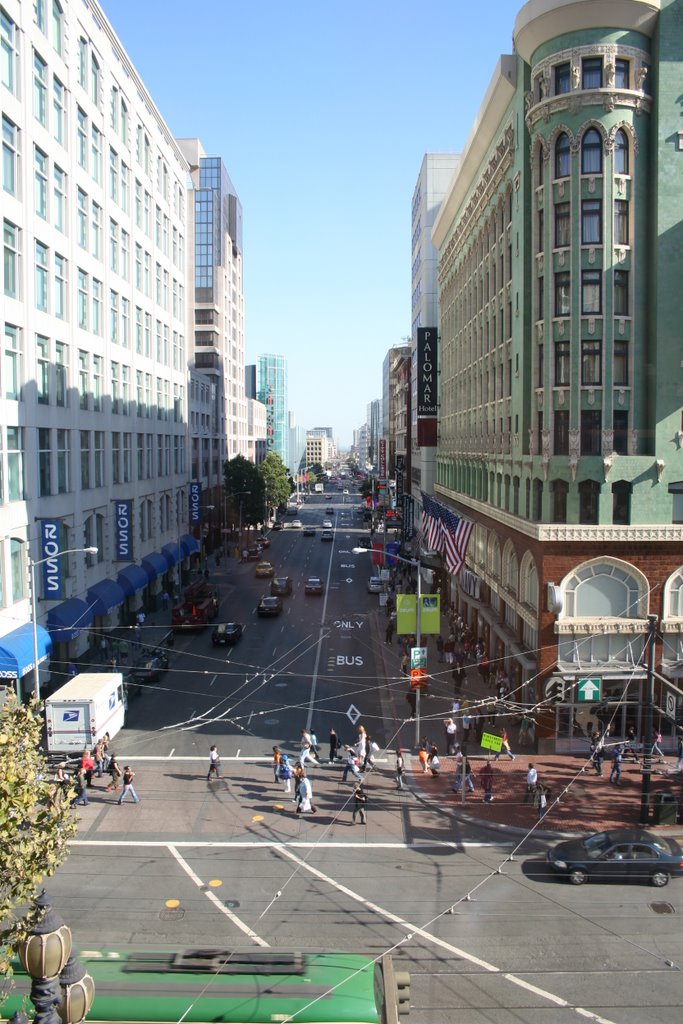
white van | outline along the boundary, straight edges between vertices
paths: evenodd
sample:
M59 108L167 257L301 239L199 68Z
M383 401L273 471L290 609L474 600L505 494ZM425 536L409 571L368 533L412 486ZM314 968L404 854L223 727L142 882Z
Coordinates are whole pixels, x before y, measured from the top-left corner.
M92 749L97 741L107 732L112 739L124 725L125 710L123 678L120 672L98 673L80 673L45 700L45 711L47 734L47 749L51 752L82 751L87 748Z

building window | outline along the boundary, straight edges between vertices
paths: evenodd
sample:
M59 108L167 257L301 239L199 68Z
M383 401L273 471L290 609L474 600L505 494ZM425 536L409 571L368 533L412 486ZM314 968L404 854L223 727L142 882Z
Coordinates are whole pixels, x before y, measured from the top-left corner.
M602 345L600 340L583 340L581 343L581 383L585 386L597 386L601 384L601 368L602 362L601 357Z
M130 483L132 478L132 435L129 433L124 433L123 438L123 483Z
M542 516L543 480L536 478L533 481L533 502L532 517L534 522L541 522Z
M49 288L48 283L49 280L48 249L42 242L35 241L35 305L38 310L43 311L47 311L48 307L48 292Z
M94 181L98 183L102 182L102 144L103 136L93 124L91 127L91 174Z
M65 90L64 86L58 78L53 77L53 135L55 139L60 145L64 145L65 131Z
M35 339L37 367L36 381L37 399L39 404L49 404L49 342L47 337L37 335Z
M555 317L569 316L571 309L570 304L571 300L570 285L570 273L565 271L555 273Z
M630 89L630 63L627 59L617 58L615 61L615 87L618 89Z
M566 133L561 133L558 137L555 144L555 178L561 178L570 176L571 156L569 138Z
M613 384L616 386L628 386L629 380L629 349L628 342L624 341L615 341L613 347Z
M89 366L88 353L80 349L78 353L79 373L79 406L81 410L86 410L90 407L88 402L90 380L89 379Z
M3 114L2 119L2 185L4 190L12 195L16 195L18 163L17 134L17 126Z
M569 410L555 410L553 414L554 435L553 438L553 454L558 455L567 455L569 451Z
M582 89L586 90L602 88L603 82L603 64L601 56L582 59Z
M622 128L616 132L614 146L614 173L625 175L629 175L629 150L628 137L626 133Z
M24 496L23 465L23 444L22 429L18 427L7 427L7 464L8 486L8 498L9 502L23 500Z
M91 485L90 468L90 431L84 430L79 432L80 436L80 455L81 477L81 489L85 490L89 489Z
M614 244L628 246L629 244L629 201L621 200L614 201Z
M600 245L602 242L602 236L601 232L602 224L602 205L601 200L597 199L582 200L582 244L587 245Z
M79 188L77 191L77 238L78 244L82 249L87 249L88 243L88 201L86 193Z
M110 290L110 329L109 334L111 343L118 343L119 337L118 327L119 323L119 297L117 292Z
M69 463L70 459L69 442L69 431L65 429L57 429L57 490L59 494L68 493L69 489Z
M626 481L617 481L612 486L612 521L614 525L630 525L630 510L631 484Z
M93 411L102 411L103 379L103 357L99 355L93 354L92 359L93 370L92 371L93 395Z
M587 315L599 315L601 312L601 287L602 271L598 270L583 270L581 273L581 306L582 314Z
M55 402L57 406L66 407L68 394L68 349L65 343L59 342L55 342Z
M115 150L110 147L109 154L109 170L110 192L110 198L118 203L118 156Z
M84 88L86 88L87 76L87 63L88 45L87 41L84 37L80 37L78 41L78 80L80 85Z
M602 158L603 150L601 137L597 129L591 128L586 131L583 137L581 147L581 168L582 174L594 175L602 173Z
M19 229L8 221L3 221L3 272L4 294L10 297L17 297L18 293L19 247Z
M128 299L124 297L121 297L121 343L122 347L130 348L130 304Z
M47 65L38 54L34 50L33 70L33 110L34 116L42 126L46 126L47 122L46 110L47 110L46 96L47 84Z
M50 430L46 428L38 428L39 479L39 497L46 497L51 495L51 480L50 467L51 451Z
M95 444L94 451L94 486L97 488L103 487L105 483L105 435L104 431L94 431Z
M571 90L571 70L569 61L555 66L554 71L555 95L567 93Z
M48 158L46 154L36 146L34 146L34 189L35 211L37 215L43 219L47 219L48 168Z
M121 207L124 212L129 212L130 192L130 172L128 167L122 161L120 167L120 203Z
M568 386L570 382L570 346L569 341L561 341L555 343L555 367L554 380L555 386Z
M54 254L54 315L61 319L66 319L67 275L67 262L65 258L59 254Z
M4 328L4 358L3 391L5 399L16 400L20 399L21 385L21 366L20 337L19 328L6 322Z
M78 326L83 329L87 330L88 326L88 314L89 290L88 275L83 271L79 269L78 274Z
M92 284L92 316L91 329L94 334L98 336L102 334L102 314L103 292L103 284L93 277Z
M112 433L112 459L111 463L112 467L112 484L116 485L121 482L120 475L121 447L121 437L120 432L116 431Z
M614 270L614 312L615 316L629 316L629 288L628 271L622 270Z
M61 232L65 232L66 218L66 196L67 180L65 172L55 164L53 167L53 186L54 226Z
M47 24L46 9L46 0L33 0L34 14L34 21L38 28L44 33L46 33Z
M578 484L579 498L579 522L582 524L597 524L599 520L599 507L600 485L597 481L585 480Z
M557 479L551 482L552 500L552 521L559 524L567 522L567 500L569 488L569 483L563 480Z
M14 94L16 90L16 64L17 60L16 39L16 25L0 7L0 79L3 85L10 93Z
M98 62L94 55L91 56L91 71L90 96L92 101L95 106L99 106L100 92L100 67Z
M19 539L11 538L10 543L10 557L12 592L12 602L16 603L23 600L26 596L26 578L25 543Z
M599 455L601 451L601 410L581 410L581 426L580 430L581 434L580 438L582 455Z
M555 203L555 247L559 248L570 246L571 236L570 207L570 202Z
M77 106L77 146L78 162L80 167L86 170L88 169L87 140L88 123L87 116L81 108Z
M615 410L613 413L613 442L614 452L621 455L628 455L628 410Z
M63 12L62 7L58 0L52 0L52 44L55 51L62 56L63 42Z

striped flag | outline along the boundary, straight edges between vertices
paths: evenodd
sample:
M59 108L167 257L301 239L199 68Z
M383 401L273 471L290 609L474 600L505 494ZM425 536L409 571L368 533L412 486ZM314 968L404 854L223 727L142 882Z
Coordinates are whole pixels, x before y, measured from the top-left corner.
M442 551L441 510L443 507L439 503L422 492L423 511L422 516L422 532L425 545L431 551Z
M443 536L443 547L446 565L449 572L453 575L458 575L464 563L468 544L474 523L459 516L450 510L442 506L441 525Z

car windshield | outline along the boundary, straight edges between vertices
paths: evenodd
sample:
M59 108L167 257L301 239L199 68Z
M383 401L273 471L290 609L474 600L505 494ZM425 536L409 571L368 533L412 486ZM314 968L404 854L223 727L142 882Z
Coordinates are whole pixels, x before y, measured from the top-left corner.
M596 858L602 855L613 843L608 833L604 832L590 836L583 841L583 845L587 855L592 858Z

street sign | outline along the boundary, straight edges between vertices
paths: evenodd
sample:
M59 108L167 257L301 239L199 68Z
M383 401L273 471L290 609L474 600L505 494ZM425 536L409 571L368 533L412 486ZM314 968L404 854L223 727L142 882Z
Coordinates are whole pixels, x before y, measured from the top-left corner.
M502 748L502 737L497 735L483 732L480 745L484 748L498 753Z
M666 715L670 718L675 718L676 712L676 697L674 693L666 693Z
M411 669L427 669L427 647L413 647L411 650Z
M411 669L410 678L410 684L412 689L423 689L427 687L428 681L427 672L421 668Z
M601 698L601 682L600 678L579 679L577 686L577 698L579 702L592 702Z

